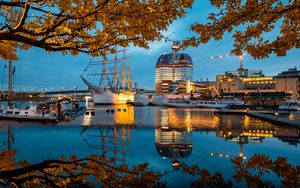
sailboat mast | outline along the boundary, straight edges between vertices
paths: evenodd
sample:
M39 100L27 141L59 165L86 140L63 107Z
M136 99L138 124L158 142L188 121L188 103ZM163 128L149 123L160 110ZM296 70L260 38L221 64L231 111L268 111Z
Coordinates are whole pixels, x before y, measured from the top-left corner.
M9 76L8 81L8 99L7 97L8 101L8 106L11 106L12 104L11 100L12 98L12 81L13 71L12 62L13 61L9 60L9 71L8 78Z

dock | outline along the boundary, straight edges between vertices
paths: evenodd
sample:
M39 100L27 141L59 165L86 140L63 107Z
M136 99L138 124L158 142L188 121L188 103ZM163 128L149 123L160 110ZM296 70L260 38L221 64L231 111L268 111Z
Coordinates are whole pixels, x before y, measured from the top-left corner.
M31 122L48 123L56 123L54 124L58 123L58 119L55 117L51 117L35 116L18 116L10 115L0 114L0 121L3 120L12 120L22 122L26 121L27 123L28 121Z
M216 114L229 114L246 115L269 122L273 124L284 126L291 126L300 127L300 120L289 119L289 113L285 112L277 112L259 111L240 110L221 110L213 112Z

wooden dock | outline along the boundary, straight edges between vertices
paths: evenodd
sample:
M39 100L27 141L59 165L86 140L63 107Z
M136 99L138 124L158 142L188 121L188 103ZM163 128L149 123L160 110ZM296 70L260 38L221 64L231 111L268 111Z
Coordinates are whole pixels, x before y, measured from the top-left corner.
M218 110L220 111L215 111L215 114L230 114L245 115L266 121L267 121L273 124L284 126L293 126L300 127L300 121L298 120L289 119L288 116L289 113L285 112L275 112L257 111L239 110Z

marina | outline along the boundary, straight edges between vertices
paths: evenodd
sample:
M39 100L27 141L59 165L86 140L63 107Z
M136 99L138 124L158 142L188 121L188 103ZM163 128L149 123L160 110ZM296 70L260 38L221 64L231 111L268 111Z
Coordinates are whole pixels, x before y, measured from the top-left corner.
M168 108L157 106L106 106L94 108L94 115L89 116L83 115L68 123L63 122L55 126L49 124L43 125L28 123L24 124L8 121L0 121L1 138L6 143L1 147L7 147L7 132L10 127L10 134L14 138L9 147L17 150L15 160L25 160L32 163L40 162L48 158L58 158L62 155L66 156L75 155L81 158L94 154L101 154L106 153L107 157L113 157L117 159L116 164L127 164L131 166L148 161L151 169L163 171L168 171L168 175L162 178L171 186L187 186L192 178L179 171L172 165L175 161L192 165L198 165L213 172L219 171L226 179L231 179L233 174L231 159L240 156L247 159L256 154L268 155L272 159L279 157L287 157L289 162L294 165L300 165L299 157L300 131L299 127L289 126L284 127L257 119L251 116L234 114L222 114L216 115L214 110L204 108L198 109ZM181 177L181 181L177 182L172 179ZM274 181L275 185L280 185L280 181Z

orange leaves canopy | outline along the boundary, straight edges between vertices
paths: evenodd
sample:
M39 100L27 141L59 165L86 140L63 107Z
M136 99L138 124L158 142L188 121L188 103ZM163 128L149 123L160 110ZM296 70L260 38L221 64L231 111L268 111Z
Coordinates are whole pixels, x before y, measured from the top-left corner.
M107 51L112 51L111 46L116 45L127 46L131 43L136 46L147 48L149 42L162 39L162 31L166 30L169 24L174 20L184 16L186 8L191 8L193 0L124 0L42 0L17 0L13 1L0 1L0 13L2 18L0 20L0 58L9 59L17 59L16 52L19 49L27 49L32 46L43 48L48 51L60 51L64 53L70 52L75 55L79 52L89 53L94 56L103 55Z
M197 23L191 26L191 30L200 35L198 36L192 37L184 41L184 46L197 46L202 43L206 43L212 39L216 40L220 40L226 32L230 33L234 31L233 37L235 40L231 53L237 55L241 55L242 51L246 51L255 58L266 58L273 53L279 56L285 56L287 51L296 48L300 47L300 0L256 0L258 1L248 0L244 1L238 0L223 1L219 0L211 0L211 4L219 9L219 13L211 13L208 17L209 22L205 24ZM276 33L275 35L270 34L270 32Z

